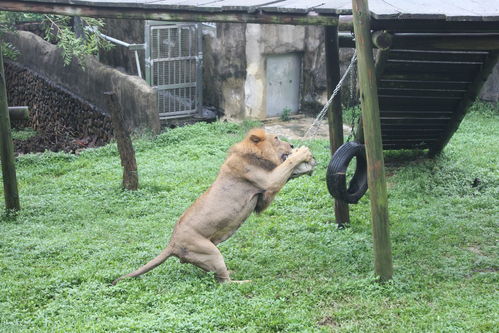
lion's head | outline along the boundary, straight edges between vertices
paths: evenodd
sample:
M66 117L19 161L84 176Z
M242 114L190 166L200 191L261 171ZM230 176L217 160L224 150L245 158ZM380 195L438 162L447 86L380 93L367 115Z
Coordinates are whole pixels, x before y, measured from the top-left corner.
M238 143L232 148L231 152L239 155L243 157L251 163L258 165L266 169L271 170L286 160L286 159L292 152L293 147L290 143L280 140L278 136L267 133L263 129L257 128L249 131L244 140Z

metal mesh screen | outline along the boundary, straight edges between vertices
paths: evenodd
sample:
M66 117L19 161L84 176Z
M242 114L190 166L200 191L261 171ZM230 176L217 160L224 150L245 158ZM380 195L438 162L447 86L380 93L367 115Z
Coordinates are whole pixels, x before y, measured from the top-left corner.
M166 25L151 25L149 42L150 46L150 71L149 76L150 84L158 90L158 105L161 119L190 115L196 112L201 102L199 91L201 77L200 72L200 56L199 52L200 44L200 28L195 24L184 24Z

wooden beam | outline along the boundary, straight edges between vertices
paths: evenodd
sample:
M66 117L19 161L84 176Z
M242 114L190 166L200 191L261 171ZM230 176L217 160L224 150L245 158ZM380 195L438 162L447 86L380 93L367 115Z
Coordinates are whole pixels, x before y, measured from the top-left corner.
M347 32L348 33L343 32L341 33L339 33L339 47L342 48L355 48L355 42L354 37L351 33Z
M361 103L364 134L368 168L368 183L370 195L375 262L375 273L383 281L391 279L393 272L391 246L389 235L388 205L384 166L382 141L376 78L373 58L370 19L370 15L367 0L352 0L354 30L357 42L358 66L358 72L361 91Z
M29 118L29 107L27 106L15 106L11 107L8 107L9 115L11 120L28 120Z
M348 31L353 32L353 20L352 15L341 15L340 17L339 15L338 30L341 31Z
M417 18L419 19L406 19L402 20L398 19L388 20L390 19L371 20L371 30L384 30L400 32L407 32L411 33L416 32L427 32L431 33L434 32L441 33L445 32L452 33L465 32L463 33L478 32L478 33L485 32L499 32L499 25L497 21L450 21L446 20L424 19Z
M441 140L430 148L430 155L433 156L440 153L449 141L459 126L465 115L467 110L476 99L483 85L486 81L490 73L493 71L494 67L499 60L499 51L495 51L490 53L483 65L481 72L478 74L470 85L467 91L454 112L453 116L443 134Z
M327 95L330 96L333 92L340 80L340 74L338 36L338 30L336 26L325 26L325 51L326 65L327 87ZM333 100L329 107L327 115L328 115L329 133L331 156L335 153L338 148L344 143L343 132L343 124L341 100L341 92L339 92ZM348 203L335 199L335 216L338 227L341 227L350 222Z
M374 31L372 35L372 39L374 46L381 50L387 50L391 47L393 39L393 35L392 34L387 32L388 31Z
M388 43L391 35L391 48L402 50L430 50L435 51L442 50L459 51L463 50L470 51L478 51L499 50L499 33L493 33L455 34L451 33L447 34L437 33L397 33L391 34L384 32L380 32L373 35L373 44L377 48ZM340 47L345 48L355 47L355 41L353 37L350 33L340 33L339 42Z
M55 14L71 16L102 17L120 19L153 20L183 22L217 22L240 23L278 24L301 25L338 25L338 15L303 15L295 14L277 15L262 13L230 13L202 12L179 10L164 9L160 8L149 9L138 7L130 7L120 6L119 3L111 7L84 5L67 4L28 2L21 2L10 0L0 1L0 10L23 12L31 12L49 14Z
M7 210L20 210L20 206L16 174L14 152L10 124L10 119L8 109L5 75L4 73L3 52L1 45L0 48L0 153L2 168L5 202L5 206Z
M404 33L395 33L393 36L392 49L399 49L426 50L472 50L476 51L485 50L499 50L499 34L495 33L460 34L450 34L434 33L428 34Z

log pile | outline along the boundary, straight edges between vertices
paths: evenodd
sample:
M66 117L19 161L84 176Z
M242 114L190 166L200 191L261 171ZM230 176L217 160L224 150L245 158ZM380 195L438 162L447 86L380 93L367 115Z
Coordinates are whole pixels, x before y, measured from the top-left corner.
M13 122L13 127L30 127L37 131L38 135L23 142L15 142L18 153L36 152L45 150L73 152L83 148L100 146L109 142L112 137L112 126L110 116L65 89L54 84L37 74L12 62L5 64L8 100L10 105L29 105L30 116L28 121L20 122Z

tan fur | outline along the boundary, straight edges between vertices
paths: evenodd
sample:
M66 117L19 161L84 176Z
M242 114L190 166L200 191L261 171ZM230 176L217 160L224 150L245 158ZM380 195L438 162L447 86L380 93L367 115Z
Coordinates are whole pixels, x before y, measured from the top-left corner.
M281 141L275 136L268 134L262 129L252 129L243 140L232 147L215 181L207 191L203 194L185 211L176 224L170 241L166 248L155 258L145 265L133 272L118 278L113 284L126 277L135 277L145 273L162 263L171 256L177 256L181 262L188 262L214 274L218 282L231 282L223 257L216 245L230 237L241 225L253 211L260 212L267 208L274 198L290 177L295 167L302 162L306 162L312 160L312 155L308 148L304 147L297 149L292 153L292 147L289 143Z

